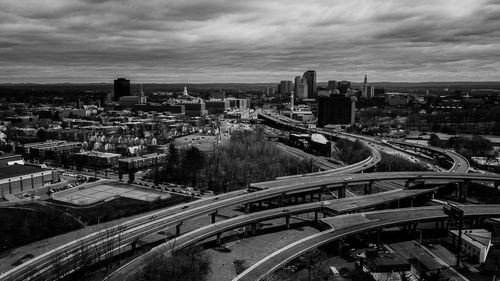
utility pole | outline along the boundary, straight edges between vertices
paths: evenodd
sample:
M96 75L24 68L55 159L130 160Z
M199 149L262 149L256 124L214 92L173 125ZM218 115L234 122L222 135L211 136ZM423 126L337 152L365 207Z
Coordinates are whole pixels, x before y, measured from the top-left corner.
M448 215L453 222L458 223L458 244L456 256L456 266L459 267L460 265L461 254L462 238L462 234L463 224L464 214L463 210L456 206L451 204L445 204L447 205L443 205L443 209L444 213Z

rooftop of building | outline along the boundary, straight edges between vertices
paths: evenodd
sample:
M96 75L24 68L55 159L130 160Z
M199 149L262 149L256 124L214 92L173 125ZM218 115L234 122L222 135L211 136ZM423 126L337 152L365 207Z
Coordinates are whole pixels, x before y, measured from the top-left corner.
M121 154L105 152L95 151L83 151L75 154L82 155L87 155L92 156L105 157L109 158L114 157L120 157L121 155Z
M462 239L469 242L470 243L480 247L487 247L491 242L492 233L487 230L483 229L465 229L462 233ZM458 231L454 230L449 231L458 237Z
M152 154L147 154L139 156L132 157L120 159L119 161L124 162L130 162L147 158L154 158L160 156L166 156L166 154L160 153L150 153Z
M48 172L52 171L50 169L46 169L35 166L21 165L9 165L11 166L6 166L0 167L0 180L9 178L20 177L25 175L29 175L35 173L44 172Z

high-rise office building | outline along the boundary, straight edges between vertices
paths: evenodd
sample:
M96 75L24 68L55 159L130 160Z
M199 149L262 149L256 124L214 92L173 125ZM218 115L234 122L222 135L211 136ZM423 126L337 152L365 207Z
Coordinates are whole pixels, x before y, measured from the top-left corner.
M363 84L362 93L362 97L364 98L368 98L367 77L366 73L365 75Z
M308 87L307 80L304 78L300 76L296 76L295 79L295 83L294 87L295 97L298 99L304 99L308 98Z
M317 87L316 80L317 76L315 71L313 70L309 70L304 73L303 77L306 79L308 87L308 98L317 98Z
M323 96L318 98L318 127L323 127L330 124L335 125L350 125L354 123L355 119L355 101L354 97L350 97L340 94L333 94L328 97Z
M370 99L374 98L375 94L375 86L373 85L368 85L367 88L367 98Z
M328 88L333 94L336 89L337 91L337 81L335 80L329 80L328 83Z
M130 80L123 78L119 78L115 80L114 81L114 95L113 99L114 101L118 101L121 99L119 98L125 96L129 96L131 95L130 86Z
M279 83L280 94L284 94L289 95L292 91L293 85L292 81L286 80L284 80Z
M339 90L340 94L346 94L349 88L350 90L351 86L351 83L348 81L339 81L337 84L337 89Z

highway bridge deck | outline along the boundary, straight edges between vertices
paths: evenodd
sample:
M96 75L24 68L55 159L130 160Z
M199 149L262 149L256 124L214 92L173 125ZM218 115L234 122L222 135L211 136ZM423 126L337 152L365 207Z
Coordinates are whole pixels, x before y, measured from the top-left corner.
M291 244L268 256L252 266L236 277L233 281L256 281L260 280L280 267L284 265L308 251L328 243L354 234L407 223L432 220L442 220L447 218L441 206L410 208L369 212L362 214L347 215L329 218L322 221L329 224L334 228L305 238ZM464 210L464 216L500 216L500 205L460 205L459 207Z

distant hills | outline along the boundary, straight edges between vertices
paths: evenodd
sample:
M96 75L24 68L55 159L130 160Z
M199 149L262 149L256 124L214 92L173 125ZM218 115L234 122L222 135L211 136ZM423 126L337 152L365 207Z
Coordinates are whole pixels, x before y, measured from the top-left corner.
M149 91L167 91L182 90L185 86L190 90L213 90L217 89L236 90L260 90L271 87L275 87L279 81L275 83L143 83L144 90ZM370 82L368 83L376 86L390 89L405 88L427 88L472 89L500 89L500 82ZM0 90L5 89L32 90L69 90L110 91L114 88L112 83L58 83L50 84L28 83L4 83L0 85ZM132 82L132 89L137 90L140 84ZM354 88L359 88L363 83L352 83ZM318 86L326 87L327 82L319 82Z

